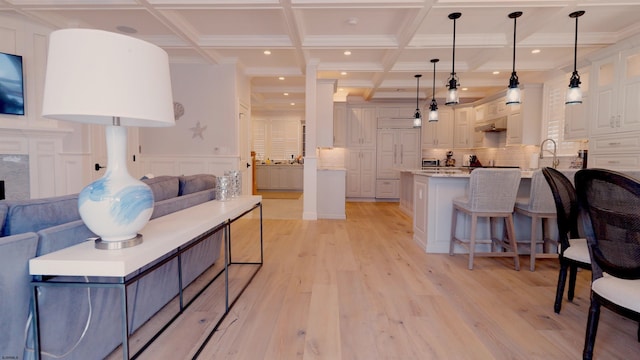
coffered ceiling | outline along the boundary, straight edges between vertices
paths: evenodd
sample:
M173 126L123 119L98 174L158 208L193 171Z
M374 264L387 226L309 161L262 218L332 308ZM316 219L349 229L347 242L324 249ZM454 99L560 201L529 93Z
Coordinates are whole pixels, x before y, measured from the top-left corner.
M214 64L236 62L252 81L252 111L301 110L304 105L305 74L308 64L317 64L318 78L336 78L339 91L370 100L416 101L416 74L422 74L420 85L421 102L431 98L433 75L432 58L438 58L435 80L436 98L443 99L446 90L445 85L452 68L453 21L447 17L452 12L463 13L456 23L455 69L463 89L461 99L468 102L500 91L507 86L512 68L514 23L507 14L520 10L524 14L517 19L516 70L521 83L542 83L548 76L571 72L573 65L575 21L568 16L572 11L585 10L586 14L579 19L578 44L578 67L586 64L582 59L589 54L640 32L640 0L523 0L517 1L443 0L107 0L0 0L0 15L23 16L54 28L80 27L127 33L159 45L169 53L172 63Z

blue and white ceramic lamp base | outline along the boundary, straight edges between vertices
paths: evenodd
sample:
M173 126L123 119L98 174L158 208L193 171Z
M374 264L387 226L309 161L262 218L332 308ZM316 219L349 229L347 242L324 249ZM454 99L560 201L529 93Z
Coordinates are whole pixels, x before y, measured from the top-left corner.
M80 192L78 205L80 216L90 230L100 237L96 242L96 247L103 249L117 249L136 245L142 242L142 237L138 233L148 222L152 214L154 202L153 194L148 185L128 174L126 163L126 127L112 126L106 129L107 136L108 166L107 171L103 177L90 184Z

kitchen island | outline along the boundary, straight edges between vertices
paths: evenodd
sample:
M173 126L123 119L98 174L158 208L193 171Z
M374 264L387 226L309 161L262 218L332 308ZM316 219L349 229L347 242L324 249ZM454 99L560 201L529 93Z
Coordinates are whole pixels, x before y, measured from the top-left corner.
M404 212L413 217L413 238L427 253L448 253L451 235L452 203L453 198L465 196L468 190L470 173L466 171L441 169L435 170L402 170L401 175L401 192L400 207ZM529 239L530 220L525 217L514 216L516 231L516 239ZM529 197L532 171L522 171L521 183L518 192L518 197ZM458 237L469 238L468 230L470 229L469 220L462 214L458 214ZM478 221L478 230L488 233L488 221Z
M303 174L304 166L301 164L276 163L278 164L256 164L256 181L258 190L301 191L303 188Z
M448 253L451 235L452 203L453 198L465 196L468 190L470 173L467 169L438 168L422 170L401 170L400 189L400 209L413 218L413 238L427 253ZM531 219L515 212L514 217L516 240L528 242L530 238L531 224ZM523 169L517 197L522 198L529 198L533 171ZM470 219L459 213L457 236L461 238L469 238ZM627 169L618 171L632 177L640 179L640 169ZM488 219L480 219L478 223L478 230L488 234ZM578 169L558 169L573 182L574 176ZM557 228L555 222L552 222L551 234L553 238L557 237ZM524 254L529 254L529 249L525 247L518 251ZM456 251L464 249L456 247Z

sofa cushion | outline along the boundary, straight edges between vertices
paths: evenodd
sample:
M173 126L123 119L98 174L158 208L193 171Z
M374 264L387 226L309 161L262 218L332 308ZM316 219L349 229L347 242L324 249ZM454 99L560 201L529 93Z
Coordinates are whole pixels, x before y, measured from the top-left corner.
M28 270L28 260L35 257L38 238L36 234L32 232L0 238L0 328L2 332L0 339L0 352L3 358L22 359L25 341L25 325L28 324L31 294L30 278Z
M145 183L150 186L153 193L155 203L156 202L164 200L178 196L179 192L179 182L178 177L174 176L160 176L152 178L146 179L141 180Z
M28 232L36 232L45 228L81 219L78 210L78 194L62 196L38 199L9 201L6 203L9 208L3 230L2 235L6 236Z
M185 195L201 191L215 188L216 183L216 179L215 175L207 174L196 174L198 175L182 176L179 177L179 196Z
M5 223L6 216L8 212L8 206L6 203L6 201L0 201L0 235L3 234L4 231L3 230Z
M86 241L90 238L94 238L97 237L91 230L90 231L82 220L75 221L51 227L38 231L39 241L37 251L37 255L40 256Z
M215 189L210 189L177 197L173 199L169 199L155 203L151 219L153 219L200 204L215 199Z

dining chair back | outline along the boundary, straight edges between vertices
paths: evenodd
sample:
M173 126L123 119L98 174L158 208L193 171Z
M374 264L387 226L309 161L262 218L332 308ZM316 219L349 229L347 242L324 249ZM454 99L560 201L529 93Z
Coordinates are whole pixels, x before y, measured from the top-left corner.
M592 359L601 305L613 310L633 320L640 321L640 181L615 171L599 169L585 169L577 172L575 176L576 190L580 206L588 216L584 216L584 230L592 261L592 275L591 298L583 355L583 359ZM640 341L640 326L639 326L636 340Z
M560 267L554 306L554 312L560 313L562 304L562 300L568 271L569 273L569 280L568 297L569 301L573 301L577 274L577 268L591 269L591 262L586 240L585 238L580 238L578 227L579 208L575 188L569 179L562 172L550 167L542 168L542 173L548 184L555 204L557 225L558 229L558 247Z

